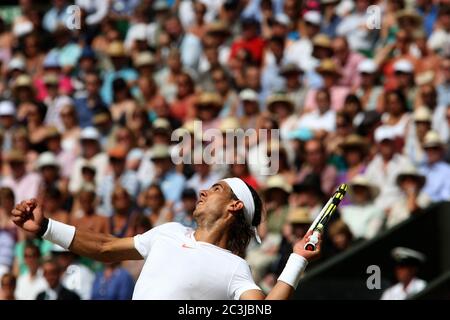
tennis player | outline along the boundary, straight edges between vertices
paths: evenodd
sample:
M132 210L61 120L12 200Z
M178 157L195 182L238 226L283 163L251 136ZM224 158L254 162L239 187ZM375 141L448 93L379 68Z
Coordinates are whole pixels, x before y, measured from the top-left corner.
M305 251L304 246L309 239L311 232L295 244L293 251L285 267L276 284L266 297L253 280L249 266L243 258L246 249L252 237L257 236L256 229L261 220L262 202L255 190L239 178L228 178L217 182L208 190L201 191L194 213L198 228L194 230L177 223L167 223L130 238L116 238L112 236L79 229L44 217L40 206L35 199L24 201L18 204L12 212L12 218L16 225L63 247L79 255L105 262L145 259L145 263L135 286L133 299L215 299L228 300L249 299L253 300L266 299L289 299L298 284L301 274L309 261L317 257L320 252L320 239L316 251Z

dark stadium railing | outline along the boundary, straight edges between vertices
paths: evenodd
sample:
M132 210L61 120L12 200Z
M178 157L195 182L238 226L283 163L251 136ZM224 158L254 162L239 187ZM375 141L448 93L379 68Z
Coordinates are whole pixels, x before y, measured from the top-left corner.
M423 252L427 257L427 261L420 270L419 277L428 281L430 285L437 279L450 270L450 202L435 204L396 226L381 233L373 239L356 244L344 252L328 259L306 273L299 285L294 295L294 299L372 299L380 299L382 291L394 283L394 263L390 254L392 248L399 246L408 247ZM368 266L378 266L380 271L379 284L378 288L368 289L367 282L374 272L367 273ZM368 281L373 285L377 285L372 278Z

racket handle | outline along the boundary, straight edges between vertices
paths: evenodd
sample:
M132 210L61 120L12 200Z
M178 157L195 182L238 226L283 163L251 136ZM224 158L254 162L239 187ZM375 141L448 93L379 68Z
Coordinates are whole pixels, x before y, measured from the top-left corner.
M319 231L315 230L311 236L308 242L305 244L304 249L310 251L315 251L316 247L316 245L318 242L319 241L318 236L320 233Z

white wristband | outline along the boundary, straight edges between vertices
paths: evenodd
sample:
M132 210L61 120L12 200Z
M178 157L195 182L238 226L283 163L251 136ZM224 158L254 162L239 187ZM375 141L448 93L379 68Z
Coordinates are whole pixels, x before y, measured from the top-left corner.
M52 242L59 245L65 249L68 249L75 235L75 227L50 219L49 220L48 227L42 238Z
M292 253L289 258L283 271L278 278L279 281L283 281L291 286L296 289L302 273L307 266L308 262L305 258L295 253Z

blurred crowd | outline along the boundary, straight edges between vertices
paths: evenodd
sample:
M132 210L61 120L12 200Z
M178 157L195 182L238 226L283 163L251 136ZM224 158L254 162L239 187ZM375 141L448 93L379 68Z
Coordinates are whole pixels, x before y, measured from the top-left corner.
M46 1L20 0L15 15L1 14L0 25L0 113L1 170L0 181L0 255L1 299L130 299L143 262L129 261L119 264L102 264L73 254L46 241L19 231L8 218L16 202L37 197L46 216L69 224L118 237L130 237L172 220L196 228L193 213L199 192L224 177L238 176L259 191L265 202L265 218L258 230L263 244L251 243L246 256L256 281L266 291L273 286L297 240L301 238L339 183L348 183L351 189L324 235L323 260L404 221L432 203L450 200L450 0L123 0L58 0ZM172 155L190 153L196 141L205 147L212 143L198 130L197 119L204 129L217 128L224 134L236 129L257 129L237 151L232 164L196 162L175 164ZM176 129L194 138L186 145L171 138ZM279 138L262 139L261 130L279 130ZM263 174L275 160L278 171L274 175ZM66 11L74 3L79 10ZM249 162L260 155L264 161Z

